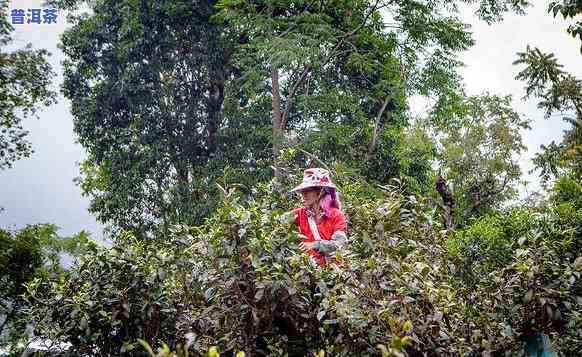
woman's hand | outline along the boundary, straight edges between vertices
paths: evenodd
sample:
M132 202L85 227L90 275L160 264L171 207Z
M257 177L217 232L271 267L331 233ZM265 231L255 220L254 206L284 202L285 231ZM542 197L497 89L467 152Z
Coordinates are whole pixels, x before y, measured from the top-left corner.
M316 242L302 242L300 243L299 244L299 248L304 251L308 251L315 248Z

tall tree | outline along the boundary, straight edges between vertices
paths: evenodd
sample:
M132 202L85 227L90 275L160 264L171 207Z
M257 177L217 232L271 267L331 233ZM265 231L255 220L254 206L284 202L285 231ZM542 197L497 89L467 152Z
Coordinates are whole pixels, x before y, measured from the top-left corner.
M434 97L441 107L459 100L463 93L456 70L460 64L455 57L457 53L473 44L468 29L455 15L456 7L449 2L363 0L347 2L343 1L245 1L223 0L217 4L221 8L220 17L231 26L229 30L244 34L247 43L236 48L233 58L242 75L238 84L248 98L237 110L257 112L256 106L270 109L262 119L270 118L273 135L271 147L276 158L281 147L298 144L328 161L345 163L381 181L400 175L398 160L394 153L406 123L406 98L415 94ZM481 1L477 15L488 21L496 21L505 10L521 11L526 4L522 1Z
M437 190L442 198L446 225L448 229L464 223L471 217L483 215L501 207L506 200L514 197L521 173L517 158L526 149L522 141L521 131L529 128L528 120L523 118L512 109L510 96L502 97L486 94L481 96L471 96L463 102L462 111L455 113L456 117L448 127L442 128L438 134L433 136L438 143L437 161L441 176L437 179Z
M406 96L417 92L429 94L441 99L453 96L457 84L455 53L472 44L468 30L454 15L448 2L358 0L354 2L332 1L205 1L193 3L179 0L137 1L98 0L90 3L91 13L73 17L73 25L61 39L66 56L64 92L72 103L76 134L90 155L83 167L82 188L92 198L91 209L101 221L123 228L150 231L160 223L200 221L214 206L213 184L221 175L246 184L268 175L279 149L294 142L328 161L344 162L381 180L399 175L398 158L393 154L406 124ZM74 8L81 1L61 0L60 6ZM495 7L490 12L505 11Z
M22 49L12 50L6 49L11 41L11 34L13 28L8 21L8 1L0 0L0 170L10 168L14 162L22 158L30 156L33 150L30 143L27 139L28 132L23 127L23 120L30 117L34 117L41 106L48 106L55 102L56 93L50 90L51 81L54 75L47 60L49 53L45 50L35 50L29 45Z
M90 156L82 167L82 188L92 199L90 209L102 221L119 227L147 231L159 223L164 227L171 221L192 222L207 213L212 204L208 190L209 184L219 172L206 170L219 151L219 132L223 118L222 112L226 81L230 74L230 48L220 38L221 29L210 20L214 13L214 1L103 1L92 3L91 12L73 17L73 26L62 36L62 47L65 54L63 92L71 100L76 134ZM74 8L79 2L61 2L61 6Z
M542 146L542 152L537 154L533 162L541 171L541 176L544 182L568 172L582 178L582 81L565 71L552 53L545 53L537 48L532 48L528 46L525 52L518 53L518 58L513 64L525 66L518 74L516 78L526 82L526 93L525 98L532 97L539 98L538 107L545 110L547 119L555 113L561 114L563 119L572 126L566 132L561 142L557 143L553 142L547 146Z

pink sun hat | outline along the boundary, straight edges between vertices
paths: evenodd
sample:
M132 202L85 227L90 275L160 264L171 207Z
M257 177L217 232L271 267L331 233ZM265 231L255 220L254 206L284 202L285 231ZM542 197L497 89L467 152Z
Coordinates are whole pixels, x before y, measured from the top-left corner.
M335 185L331 180L330 175L328 170L321 168L310 168L305 170L304 171L304 175L302 183L290 191L292 192L296 192L315 187L327 187L337 189Z

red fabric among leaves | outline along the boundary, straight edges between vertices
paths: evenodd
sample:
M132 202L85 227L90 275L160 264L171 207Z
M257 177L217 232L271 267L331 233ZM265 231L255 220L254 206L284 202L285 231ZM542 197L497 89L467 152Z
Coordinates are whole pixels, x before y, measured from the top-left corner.
M336 231L341 231L347 234L347 227L344 214L338 209L332 207L330 211L330 215L322 217L322 218L317 225L320 236L322 240L330 240ZM310 229L308 221L307 210L305 207L294 209L295 219L295 224L299 227L300 233L307 237L303 242L315 242L315 239ZM312 249L307 253L316 259L322 266L326 264L325 257L316 250Z

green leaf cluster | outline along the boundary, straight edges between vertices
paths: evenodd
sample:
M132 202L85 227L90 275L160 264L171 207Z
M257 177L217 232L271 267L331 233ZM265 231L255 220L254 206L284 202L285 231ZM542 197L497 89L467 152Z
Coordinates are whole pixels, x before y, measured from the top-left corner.
M333 167L343 197L349 224L349 245L335 254L336 263L322 269L297 249L298 237L289 211L294 205L285 192L293 178L256 185L250 200L233 188L221 188L221 206L204 224L194 227L176 226L163 241L144 242L127 233L118 237L112 248L94 248L66 278L29 287L27 295L39 302L29 310L37 335L73 344L69 352L142 355L181 353L186 345L189 354L202 355L210 351L232 354L241 351L255 355L374 355L391 356L436 355L522 355L525 336L540 331L550 335L556 350L569 356L581 347L580 305L582 301L581 266L582 211L570 202L552 203L542 209L516 209L484 217L457 232L444 232L432 204L426 198L409 195L397 181L391 186L377 186L352 173ZM148 343L150 353L139 345L138 338Z

